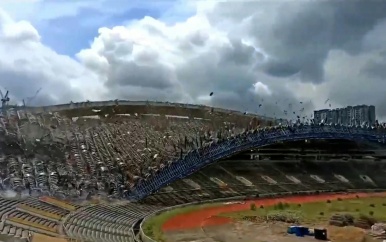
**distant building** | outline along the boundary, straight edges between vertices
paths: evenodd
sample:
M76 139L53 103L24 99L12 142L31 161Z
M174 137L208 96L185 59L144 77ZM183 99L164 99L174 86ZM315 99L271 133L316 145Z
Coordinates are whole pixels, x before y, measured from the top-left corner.
M332 109L328 109L318 110L314 111L314 120L317 124L323 121L325 123L334 123L344 125L360 125L365 124L374 125L376 121L375 112L375 106L371 105L370 106L366 105L360 105L356 106L349 106L345 108Z

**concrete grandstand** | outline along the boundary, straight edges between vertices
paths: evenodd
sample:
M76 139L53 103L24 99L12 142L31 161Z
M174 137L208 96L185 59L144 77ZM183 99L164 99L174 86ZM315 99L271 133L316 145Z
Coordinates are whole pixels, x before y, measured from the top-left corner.
M385 129L381 127L343 127L339 126L302 124L294 126L275 126L275 120L248 114L203 106L166 103L116 101L94 103L90 102L44 107L5 108L2 113L0 125L2 157L0 161L1 173L1 203L0 241L42 241L56 236L64 241L137 241L138 223L145 217L166 207L187 203L222 198L243 197L254 197L278 194L357 190L367 189L372 191L386 189L386 168Z

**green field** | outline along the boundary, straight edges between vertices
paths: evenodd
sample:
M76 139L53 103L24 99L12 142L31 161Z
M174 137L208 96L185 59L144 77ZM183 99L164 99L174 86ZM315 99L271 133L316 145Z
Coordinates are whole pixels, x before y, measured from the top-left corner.
M143 226L143 230L146 235L155 240L159 242L164 242L165 240L163 236L162 227L163 224L170 219L175 216L180 214L184 214L192 212L201 210L205 208L217 206L218 206L224 203L211 203L209 204L195 205L179 208L172 210L164 212L156 216L150 218L144 222Z
M295 204L279 203L273 206L265 207L259 205L258 202L251 206L248 210L236 212L219 214L221 215L218 215L235 219L244 219L247 217L265 217L280 214L288 215L290 216L299 218L300 222L307 223L320 223L328 221L332 215L343 213L352 215L354 218L365 217L370 217L378 221L386 221L386 198L375 197L373 198L359 198L343 200L327 200L322 202L318 202L301 204Z

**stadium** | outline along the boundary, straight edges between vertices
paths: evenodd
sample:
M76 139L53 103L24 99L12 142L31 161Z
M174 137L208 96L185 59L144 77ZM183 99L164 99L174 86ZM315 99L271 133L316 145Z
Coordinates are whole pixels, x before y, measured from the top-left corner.
M277 124L275 120L250 114L204 106L154 102L115 101L74 103L42 107L21 107L3 106L1 117L1 204L0 241L109 241L113 242L154 241L159 237L164 241L247 241L257 237L221 239L209 234L204 228L204 224L212 225L217 234L224 234L230 229L225 223L230 219L214 215L248 208L255 204L261 207L272 205L279 201L298 204L304 202L347 199L384 196L382 192L386 190L385 141L386 133L384 127L351 127L305 123L288 126ZM162 225L181 232L166 236L152 233L160 228L152 228L149 223L166 212L168 216L161 217ZM181 230L189 229L189 223L193 232L184 234ZM201 210L213 211L199 214ZM183 218L178 220L179 212Z

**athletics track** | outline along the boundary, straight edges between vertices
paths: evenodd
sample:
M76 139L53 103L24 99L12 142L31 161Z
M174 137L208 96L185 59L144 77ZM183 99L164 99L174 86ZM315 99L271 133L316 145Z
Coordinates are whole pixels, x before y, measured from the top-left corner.
M293 203L298 204L313 202L319 202L328 200L335 200L339 198L346 199L355 198L356 196L363 197L371 197L380 196L382 197L386 196L386 192L381 193L360 193L338 194L327 194L300 196L293 196L277 198L263 198L247 201L242 204L220 204L218 206L205 208L199 210L177 215L168 220L163 224L162 229L164 232L168 231L192 229L206 226L227 224L233 220L229 218L215 216L222 213L241 211L250 209L250 204L254 202L258 208L260 205L267 206L273 205L279 202Z

